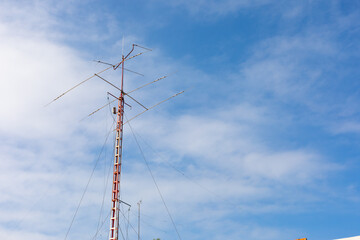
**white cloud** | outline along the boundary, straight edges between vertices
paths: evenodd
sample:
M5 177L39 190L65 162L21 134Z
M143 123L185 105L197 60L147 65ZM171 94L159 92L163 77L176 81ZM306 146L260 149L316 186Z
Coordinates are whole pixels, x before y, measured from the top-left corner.
M336 134L347 133L360 133L360 124L359 122L351 121L346 121L348 122L343 122L339 124L337 124L332 126L331 131Z
M321 157L305 149L286 151L269 150L267 146L260 143L259 132L272 121L268 114L261 117L256 114L263 114L257 111L257 108L250 109L247 105L245 109L240 106L219 113L214 113L211 118L199 116L183 116L176 119L170 119L159 117L152 118L152 120L140 121L134 123L137 129L148 139L152 139L152 144L161 149L172 149L177 155L190 157L196 166L211 166L220 171L232 172L231 175L248 176L257 177L280 181L291 178L291 182L296 182L303 183L308 180L311 181L324 169L320 167L321 161ZM252 119L270 119L268 123L261 121L257 122ZM246 114L248 112L253 113L253 116ZM241 113L235 112L240 110L244 110Z
M283 152L272 154L250 154L246 156L244 160L244 164L245 172L250 176L258 176L271 179L280 180L283 182L289 183L293 182L298 183L302 183L310 181L317 178L323 171L319 157L314 154L309 153L305 151L294 151L290 152Z
M255 48L253 56L241 66L241 71L248 85L253 89L259 92L263 91L272 93L275 97L304 103L313 106L311 95L314 95L313 91L317 90L323 82L319 82L319 78L323 72L328 70L326 64L318 61L320 56L331 57L336 51L336 47L333 42L325 37L315 34L309 34L304 36L287 37L289 36L277 37L266 40ZM315 64L308 64L312 62Z
M3 239L17 239L26 236L30 239L59 239L63 237L87 179L91 170L89 166L95 157L90 151L93 147L98 145L98 138L103 139L106 122L95 118L79 124L79 120L99 105L105 100L106 86L97 80L84 84L82 88L76 89L61 99L45 108L44 105L66 90L93 73L95 66L89 66L89 62L81 58L79 53L65 45L50 39L57 33L36 25L40 18L45 25L55 20L47 14L37 14L37 7L30 11L33 15L26 14L21 18L15 18L18 14L15 5L8 4L6 13L2 12L0 17L7 19L0 24L0 59L2 75L1 79L0 98L1 104L0 117L1 149L0 173L1 179L0 190L2 194L0 201L0 220L2 227L1 233ZM85 207L94 203L98 206L98 193L89 189L88 196ZM98 207L90 207L88 213L90 219L98 213ZM43 33L48 32L50 37Z
M5 226L12 224L21 230L12 234L12 239L18 239L20 234L31 239L62 239L80 196L96 156L95 152L109 125L98 116L80 123L76 122L103 102L106 85L98 81L90 81L47 108L42 106L56 96L94 72L94 65L90 66L77 51L53 39L59 34L55 31L49 31L49 26L57 25L57 20L50 16L47 8L40 7L34 14L28 14L18 22L0 23L0 62L2 77L0 120L1 142L0 191L4 193L0 200L0 220ZM262 140L261 130L279 122L269 108L250 103L237 103L225 108L215 107L206 112L172 116L150 113L132 123L137 131L151 141L151 145L163 152L167 158L150 162L161 189L179 226L187 222L204 223L211 217L214 221L199 229L207 231L215 226L219 233L214 239L230 235L235 238L238 233L251 239L261 239L265 231L268 238L276 239L283 235L279 230L249 225L236 232L237 224L225 230L224 218L240 212L258 214L292 208L290 202L296 198L283 197L289 192L303 193L293 189L291 185L305 187L325 174L329 169L320 167L323 160L322 156L314 151L302 148L290 149L272 149ZM295 75L294 70L299 70L297 63L289 64L288 51L302 52L315 42L308 39L275 39L279 44L275 47L270 43L265 54L270 54L272 61L256 54L247 64L243 74L248 81L282 96L295 94L301 85L288 81ZM131 171L124 174L124 198L135 206L141 196L144 201L144 213L152 216L151 222L159 228L164 227L160 220L167 217L144 166L129 162L124 167ZM71 237L86 233L90 236L88 229L93 229L102 197L100 191L104 179L98 169L88 192ZM205 5L208 13L224 14L235 9L253 6L249 1L228 1L221 3L200 1L172 3L189 7L194 4L193 12L201 11ZM159 64L152 60L141 62L151 65L144 71L173 70L178 63L159 54L155 58L163 59ZM173 91L158 87L139 98L152 100L155 92L160 97L166 96ZM190 181L162 166L167 160L185 172ZM319 41L312 50L327 54L332 47ZM207 75L185 66L187 76L207 78ZM0 234L7 236L9 228L2 227ZM16 10L12 4L6 17ZM267 200L270 204L257 204L258 200ZM176 83L165 83L172 87L177 88ZM315 71L305 75L310 76L319 74ZM172 227L167 219L166 230ZM129 144L129 149L134 150L136 146ZM40 22L46 26L35 27ZM117 42L113 48L121 48ZM131 87L138 83L128 82ZM28 24L21 27L25 19ZM145 232L151 232L150 228L145 228ZM265 3L259 0L255 5ZM128 131L125 137L131 138ZM134 35L130 39L139 39Z

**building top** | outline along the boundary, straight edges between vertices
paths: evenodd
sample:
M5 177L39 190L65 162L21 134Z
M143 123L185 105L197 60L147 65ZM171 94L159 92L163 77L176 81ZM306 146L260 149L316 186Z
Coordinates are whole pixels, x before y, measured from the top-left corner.
M343 238L339 239L334 239L337 240L360 240L360 236L354 236L356 237Z

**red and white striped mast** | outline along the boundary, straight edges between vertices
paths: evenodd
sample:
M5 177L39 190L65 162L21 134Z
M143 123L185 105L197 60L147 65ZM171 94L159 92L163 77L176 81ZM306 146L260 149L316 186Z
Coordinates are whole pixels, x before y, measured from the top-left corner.
M135 49L133 44L132 49L125 58L122 54L122 60L117 66L113 66L115 71L121 64L121 88L120 95L118 99L117 118L116 130L115 149L114 160L113 173L112 196L112 203L110 219L110 229L109 240L118 240L119 232L119 215L120 207L119 209L120 199L120 180L121 174L122 154L123 132L124 108L124 63L126 59L131 53Z

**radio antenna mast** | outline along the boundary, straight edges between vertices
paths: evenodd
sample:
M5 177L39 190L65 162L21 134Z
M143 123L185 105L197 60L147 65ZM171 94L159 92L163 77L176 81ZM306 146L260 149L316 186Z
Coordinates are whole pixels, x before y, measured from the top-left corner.
M124 108L124 64L125 60L131 53L134 49L134 44L132 49L126 56L122 55L122 60L118 66L122 65L121 66L121 76L120 97L118 98L117 119L116 128L115 149L113 171L112 198L112 203L110 219L110 229L109 240L118 240L119 224L119 215L120 207L119 209L120 199L120 178L121 172L122 154L123 132Z
M114 150L115 150L113 166L113 173L112 194L111 201L110 224L109 240L119 240L120 220L120 204L123 203L129 206L131 206L120 199L120 189L121 169L122 161L123 139L123 125L146 112L171 99L183 93L185 91L182 91L150 107L146 107L128 94L168 77L168 75L159 78L143 85L131 91L127 92L124 91L124 70L129 71L141 75L143 75L125 68L123 63L144 53L152 50L133 43L132 48L126 56L122 53L122 58L120 62L115 64L111 64L100 61L95 61L109 66L108 67L87 78L61 94L44 106L47 106L56 101L63 96L84 83L96 77L100 79L120 91L119 97L107 92L116 99L115 100L99 108L87 116L90 116L107 106L114 101L118 102L115 114L117 114L115 131L116 133ZM141 112L124 123L124 106L128 105L125 101L125 97L129 98L145 109L143 112ZM121 81L120 88L101 76L99 75L112 68L114 70L121 68ZM130 56L135 47L144 49L146 51L142 51L134 55ZM66 239L71 228L72 222L64 239ZM140 228L137 236L140 238ZM72 221L73 221L77 212L76 210ZM138 204L140 209L141 200ZM79 204L80 206L81 200Z

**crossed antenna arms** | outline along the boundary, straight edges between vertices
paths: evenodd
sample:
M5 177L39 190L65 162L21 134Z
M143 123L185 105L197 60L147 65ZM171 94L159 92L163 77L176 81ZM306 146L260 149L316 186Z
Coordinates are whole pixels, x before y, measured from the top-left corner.
M159 81L168 77L169 76L165 76L161 77L151 82L145 84L133 90L126 93L123 94L126 95L133 99L129 94L141 89L151 84ZM119 99L117 98L99 108L94 111L87 116L88 117L94 114L102 109L106 107L117 100ZM118 90L120 90L119 87Z
M122 59L122 61L114 65L105 63L100 61L97 62L102 63L109 65L111 65L110 66L100 71L89 77L84 80L66 91L60 95L44 106L45 107L49 105L57 100L62 97L69 92L74 89L91 79L100 74L112 68L115 70L124 62L134 58L152 50L141 46L136 44L134 44L132 45L132 49L127 55L127 56ZM141 52L139 53L130 57L128 56L131 54L135 47L137 47L147 50L143 52Z
M82 81L66 91L60 95L44 106L45 107L49 105L65 95L66 94L89 80L95 77L99 78L113 87L121 91L121 89L116 86L99 75L100 74L112 68L115 70L124 62L131 59L141 55L147 52L152 50L141 46L134 43L130 52L124 57L123 57L122 61L114 65L112 64L100 61L96 61L96 62L108 65L110 66L98 72ZM135 99L129 95L129 94L141 89L149 85L157 82L168 77L170 75L165 75L153 81L147 83L131 91L127 92L128 93L123 92L124 96L128 96L130 98L145 109L144 111L136 115L128 120L123 124L125 124L141 115L146 112L167 101L185 92L186 91L182 91L177 93L166 99L148 108L143 105ZM82 120L92 115L114 102L119 99L114 95L115 99L103 106L97 109L88 115L84 118ZM146 50L130 57L128 56L131 54L135 47L138 47ZM124 68L124 70L143 76L144 75L134 71ZM109 94L113 96L110 92Z
M170 75L166 75L155 80L147 83L137 88L126 93L127 92L123 92L124 96L128 96L130 98L145 109L143 112L141 112L128 120L123 124L125 124L143 114L148 111L169 100L185 92L186 91L182 91L177 93L166 99L165 99L150 107L146 107L135 99L129 95L129 94L141 89L149 85L159 81L168 77ZM118 99L118 98L113 95L109 93L108 94L112 95L115 99L97 109L88 115L84 118L82 120L96 113L104 108L108 106L112 103L120 99ZM115 86L111 83L99 76L98 77L111 85L121 91L122 90Z

